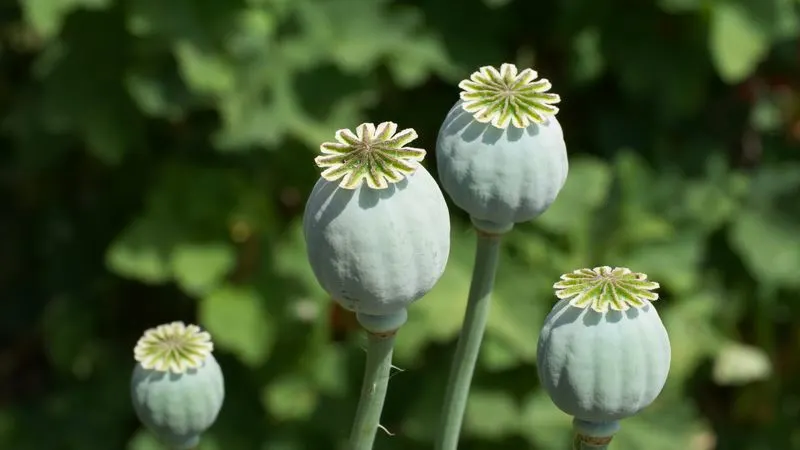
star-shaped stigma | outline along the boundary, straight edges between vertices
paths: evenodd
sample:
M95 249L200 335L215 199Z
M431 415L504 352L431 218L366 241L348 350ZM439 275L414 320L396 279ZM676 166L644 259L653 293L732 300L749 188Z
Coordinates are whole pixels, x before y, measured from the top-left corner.
M555 116L559 109L554 105L560 102L560 95L547 92L553 85L546 79L537 79L538 73L530 68L519 71L515 65L504 63L499 70L491 66L484 66L459 83L461 90L462 108L481 123L490 123L497 128L506 129L510 124L517 128L526 128L533 123L544 123L548 116Z
M210 333L201 330L197 325L186 325L182 322L173 322L147 330L138 341L134 349L135 360L140 363L143 368L163 372L171 371L176 374L183 373L190 369L200 368L213 349Z
M372 123L364 123L358 126L355 133L347 129L338 130L335 135L336 142L327 142L320 145L321 155L315 158L316 166L325 169L320 176L329 181L341 180L340 187L347 189L356 189L364 180L371 189L385 189L392 183L396 183L415 172L419 163L425 158L426 150L405 146L419 136L414 129L405 129L397 133L397 124L390 122L383 122L376 126Z
M604 313L610 309L617 311L625 311L632 307L641 308L659 298L658 294L650 291L659 288L659 283L647 280L647 274L632 272L629 268L603 266L592 269L580 269L560 276L561 280L554 284L555 294L560 299L569 299L571 305L578 308L585 308L590 307L597 312Z

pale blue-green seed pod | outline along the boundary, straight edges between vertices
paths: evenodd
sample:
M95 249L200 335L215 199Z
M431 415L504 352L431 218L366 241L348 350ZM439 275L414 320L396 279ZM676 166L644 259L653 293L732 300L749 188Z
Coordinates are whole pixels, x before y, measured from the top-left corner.
M349 130L339 130L336 135L337 142L321 144L322 155L316 158L317 165L325 169L312 191L306 205L303 222L308 259L319 284L344 308L364 315L404 317L401 311L431 290L444 272L450 249L450 217L444 197L435 180L419 162L425 157L425 150L405 146L418 136L412 128L397 133L397 125L389 121L376 125L368 123L360 125L354 133Z
M146 331L135 347L134 353L137 363L133 371L131 382L131 394L133 406L139 420L160 440L171 448L184 450L196 448L202 435L215 421L222 406L225 394L223 374L219 365L212 354L213 346L210 335L194 325L185 325L181 322L173 322Z
M547 92L552 85L545 79L537 79L538 74L530 68L519 72L513 64L503 64L499 70L489 66L483 67L458 85L462 88L461 98L451 109L439 130L436 152L438 174L443 188L457 206L468 213L477 228L490 233L502 233L512 228L514 224L531 220L539 216L553 203L564 184L568 173L568 160L562 129L556 117L559 95Z
M593 269L582 269L563 275L555 287L559 300L546 319L539 337L537 360L539 379L555 405L563 411L581 421L601 424L614 422L638 413L654 401L665 385L670 367L671 349L668 335L652 302L658 298L658 294L651 291L659 285L647 279L646 275L623 268L598 267Z

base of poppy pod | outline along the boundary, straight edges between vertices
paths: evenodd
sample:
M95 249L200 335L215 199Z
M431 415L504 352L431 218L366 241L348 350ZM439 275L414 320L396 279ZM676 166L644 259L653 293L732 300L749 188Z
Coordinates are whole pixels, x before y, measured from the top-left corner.
M476 230L482 233L490 235L502 235L512 230L514 226L514 223L505 223L501 224L486 220L479 219L472 217L470 217L471 222Z
M571 450L607 450L609 445L615 434L619 431L620 425L619 421L602 422L595 422L587 421L575 418L573 422L574 437Z
M402 309L396 313L384 315L375 315L360 313L356 313L357 321L367 332L378 335L386 335L393 334L403 325L407 322L408 314L406 309Z

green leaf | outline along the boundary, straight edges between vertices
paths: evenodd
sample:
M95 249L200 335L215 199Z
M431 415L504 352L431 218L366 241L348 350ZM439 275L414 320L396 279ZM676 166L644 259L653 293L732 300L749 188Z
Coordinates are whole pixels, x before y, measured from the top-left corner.
M82 9L91 10L101 10L110 6L114 0L26 0L20 2L25 19L43 38L48 39L53 37L60 32L63 24L70 13L76 10Z
M238 85L236 90L228 93L219 100L218 106L222 121L222 128L215 133L213 140L214 146L223 151L238 150L253 145L275 146L283 141L286 135L295 127L302 129L301 118L292 83L294 73L285 68L280 69L274 68L269 72L265 68L259 75L266 85L257 84L244 86Z
M156 437L146 430L142 429L135 434L128 443L127 450L164 450L164 446Z
M226 40L225 45L230 54L238 58L257 58L269 51L269 44L276 34L279 24L278 20L273 11L256 7L248 7L236 13L235 22Z
M683 200L681 206L685 213L704 230L714 230L729 221L740 210L740 203L737 197L737 181L734 176L719 185L704 181L687 180L684 184Z
M690 292L697 289L702 273L700 265L705 254L705 235L686 234L680 235L669 241L646 244L633 248L624 259L625 266L647 274L651 279L656 280L671 291L679 295Z
M763 380L769 378L773 373L771 360L764 350L760 348L735 342L729 342L720 350L715 359L713 370L713 379L718 385L735 386Z
M317 353L312 366L307 368L308 374L318 389L328 395L341 397L346 395L350 386L349 382L348 361L345 348L332 346L325 342L325 346Z
M52 300L47 304L42 316L42 334L45 344L44 348L53 365L62 371L72 374L80 378L85 378L90 375L94 365L96 355L92 350L92 338L97 320L95 310L73 299L66 297L62 297Z
M464 420L464 430L467 434L489 440L497 441L517 431L520 414L519 408L514 399L509 393L497 390L492 391L473 388L468 399L467 408Z
M230 32L233 21L243 2L234 0L221 2L216 1L175 0L168 2L156 0L132 0L126 3L126 22L125 26L130 33L139 37L156 36L168 42L173 41L187 40L199 45L207 45L227 36Z
M318 398L315 386L296 374L286 374L285 376L273 381L262 390L262 401L270 412L279 420L300 420L308 418L315 410Z
M235 266L237 254L234 246L224 243L205 243L201 244L187 243L177 245L173 250L171 256L171 266L175 279L184 291L197 295L201 295L216 287Z
M800 233L800 225L790 222L785 218L771 213L754 210L747 210L737 216L730 231L731 244L742 257L742 261L758 280L763 283L796 287L800 286L800 245L787 245L796 241Z
M537 448L548 449L569 449L572 436L572 418L557 408L552 402L544 390L539 389L527 397L522 404L518 426L520 434Z
M659 7L664 11L670 13L681 13L698 10L703 6L703 0L658 0Z
M576 81L580 83L586 83L594 80L601 76L606 68L606 62L603 56L601 46L601 34L598 28L592 27L584 30L577 34L573 39L572 50L574 54L575 62L573 69L573 76ZM572 173L574 167L571 164L570 173Z
M688 380L702 361L716 354L723 343L723 338L719 331L713 325L713 320L719 315L718 311L725 306L726 300L722 293L708 289L695 294L674 298L670 297L659 299L666 304L657 306L665 327L669 334L672 352L669 377L682 383Z
M184 116L185 110L197 102L173 68L169 66L163 67L145 67L139 66L130 70L126 75L124 81L127 91L140 110L146 115L166 118L176 120Z
M110 246L106 254L106 264L111 271L119 275L150 284L158 284L168 282L172 277L172 266L170 262L170 255L178 233L168 225L147 217L137 219L126 228Z
M200 322L211 334L216 345L237 355L242 362L250 366L259 366L266 361L272 349L275 339L275 333L274 322L266 310L263 299L254 291L244 287L224 286L219 288L201 300L198 313Z
M616 450L638 450L644 448L655 450L669 450L694 448L693 442L697 442L698 438L708 434L710 430L697 422L697 413L690 401L684 398L672 399L662 395L651 405L642 412L621 422L622 427L615 437L611 445Z
M501 259L494 290L491 310L487 325L487 333L502 341L516 355L518 362L535 363L539 331L546 315L554 302L553 292L551 287L558 275L551 275L548 270L531 273L530 268L522 266L504 254Z
M299 282L303 289L300 293L301 297L290 300L301 300L305 298L310 298L314 300L328 300L329 296L319 284L308 261L301 220L296 220L288 227L288 231L275 245L273 260L275 271L278 275L291 278Z
M174 49L180 72L186 84L199 94L223 95L228 93L234 89L236 81L235 67L221 54L199 47L190 41L181 41L176 44Z
M779 101L771 96L762 96L757 99L750 112L749 123L757 130L763 132L774 132L779 131L781 127L785 126L784 114Z
M456 68L451 62L446 49L441 41L437 37L426 35L419 35L397 47L395 56L389 60L388 65L398 86L405 88L415 87L425 82L433 71L447 78L455 76Z
M612 175L611 167L604 161L588 157L584 157L570 161L569 175L565 184L554 203L536 220L537 224L550 231L558 233L570 233L583 232L591 214L606 203L611 185Z
M438 430L442 408L442 395L446 387L446 371L439 370L428 374L424 383L415 386L415 393L407 410L407 414L402 417L402 425L403 435L418 441L432 441Z
M117 164L121 162L127 150L138 147L144 140L143 121L122 83L126 62L124 52L127 37L121 28L121 15L109 13L86 13L74 16L63 30L59 46L50 46L37 62L36 71L42 82L41 120L48 131L56 133L75 133L83 138L89 151L106 164Z
M490 371L497 372L514 368L519 364L519 353L515 348L496 336L494 333L487 333L482 343L479 356L481 366Z
M721 78L728 83L738 83L750 75L766 55L769 49L770 41L767 25L756 22L749 11L740 4L728 1L714 3L712 10L709 40L709 44L712 60Z

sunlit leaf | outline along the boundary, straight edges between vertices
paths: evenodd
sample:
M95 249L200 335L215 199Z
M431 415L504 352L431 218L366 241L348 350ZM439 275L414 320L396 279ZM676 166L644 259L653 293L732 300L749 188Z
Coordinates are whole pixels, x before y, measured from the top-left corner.
M317 393L312 385L296 374L290 374L280 379L275 380L265 387L262 393L262 401L270 412L277 418L281 420L298 420L306 418L313 412L317 404Z
M146 283L157 284L169 281L173 275L170 260L171 252L178 235L168 224L162 224L150 218L140 218L133 222L116 240L109 248L106 255L106 263L110 270L120 275L136 279Z
M20 2L25 15L25 19L44 37L48 38L53 36L60 31L63 23L69 14L74 11L82 9L91 10L99 10L104 9L113 3L113 0L27 0Z
M264 305L264 300L255 292L243 287L224 286L217 289L201 300L199 308L199 321L211 334L217 347L235 353L246 365L257 366L265 362L272 350L276 335L276 331L273 318L268 314Z
M716 383L722 385L740 385L765 379L772 375L772 364L769 357L763 349L757 347L731 342L721 348L715 359L713 370L713 378Z
M151 433L142 429L135 434L128 443L127 450L164 450L164 445Z
M748 210L741 213L735 220L730 234L731 243L743 257L743 262L759 280L765 283L792 286L800 286L800 278L797 274L800 270L800 245L787 245L787 243L795 241L800 234L800 226L788 222L783 218L752 210Z
M502 391L490 391L478 389L473 389L468 400L467 409L464 421L464 431L468 434L490 440L496 441L517 431L520 412L515 400L509 393Z
M669 377L679 382L685 382L704 359L714 355L723 343L723 338L719 330L714 327L711 322L713 318L719 316L719 310L724 307L724 300L719 292L709 291L701 292L679 298L665 297L660 300L670 305L659 310L661 317L670 339L672 354Z
M235 265L236 261L236 251L232 246L225 243L200 243L196 244L178 244L171 253L171 265L174 276L179 285L187 292L197 294L202 294L218 285Z
M605 204L611 186L612 176L611 169L607 163L591 158L576 158L570 162L569 173L565 185L559 193L554 203L536 220L536 224L554 232L563 233L576 233L587 225L587 218L595 210Z
M756 22L743 3L731 2L717 2L711 10L711 28L709 38L709 43L712 59L721 78L728 83L736 83L750 75L762 60L769 49L769 37L765 28L771 25Z
M527 397L523 403L518 425L519 429L519 434L538 448L547 449L569 449L572 436L572 418L557 408L543 390L538 390ZM536 372L532 371L531 376L536 378Z

